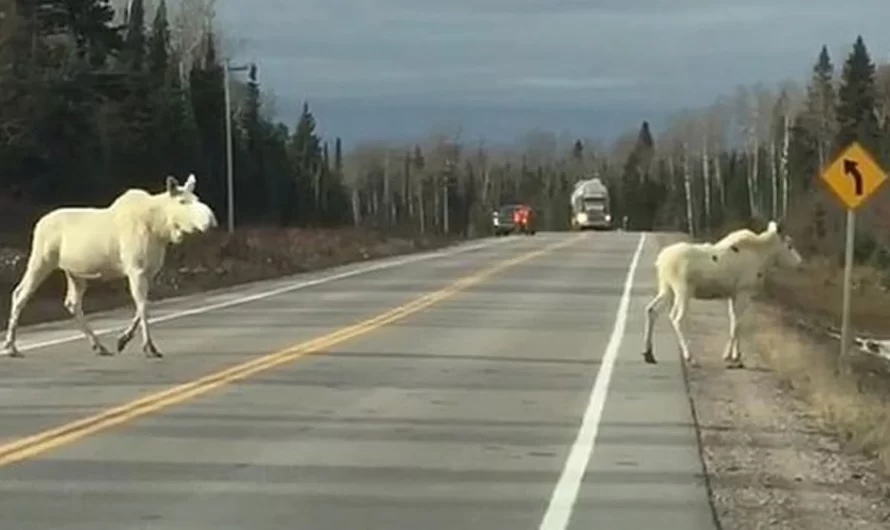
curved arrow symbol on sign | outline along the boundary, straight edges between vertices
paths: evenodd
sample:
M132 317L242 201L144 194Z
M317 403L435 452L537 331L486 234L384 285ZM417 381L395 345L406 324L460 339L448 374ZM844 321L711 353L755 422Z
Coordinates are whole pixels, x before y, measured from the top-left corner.
M858 163L856 161L845 158L843 162L844 173L849 176L854 180L855 192L856 196L861 196L863 193L863 177L858 167Z

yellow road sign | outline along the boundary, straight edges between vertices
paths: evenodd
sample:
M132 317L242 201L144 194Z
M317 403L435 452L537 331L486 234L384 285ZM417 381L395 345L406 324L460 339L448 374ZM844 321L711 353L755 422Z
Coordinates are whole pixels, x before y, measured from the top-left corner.
M859 143L854 141L823 171L821 178L834 192L845 206L850 209L855 209L879 188L887 178L886 174L874 159Z

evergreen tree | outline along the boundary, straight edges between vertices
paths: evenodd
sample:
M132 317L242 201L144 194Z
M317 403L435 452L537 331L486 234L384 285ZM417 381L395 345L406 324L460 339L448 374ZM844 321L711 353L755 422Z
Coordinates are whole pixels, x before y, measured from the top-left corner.
M190 73L190 91L191 109L197 133L197 155L196 170L207 176L202 182L202 197L217 211L227 212L226 166L225 107L222 66L217 57L213 32L208 32L204 40L204 52L202 60L195 62ZM227 222L220 218L221 223Z
M110 0L32 0L19 2L24 18L37 21L39 32L42 36L51 36L67 34L73 36L78 59L93 67L104 66L109 56L121 49L122 39L118 29L110 24L115 15Z
M257 68L255 64L251 64L249 69L246 95L239 121L243 136L245 160L240 166L244 170L237 180L241 190L237 197L243 206L238 210L243 210L251 218L256 218L264 214L263 204L272 192L272 188L268 188L265 180L264 153L264 139L261 115L261 106L260 91L257 76Z
M317 174L321 166L321 141L315 132L316 124L315 118L309 109L308 103L303 102L302 111L295 129L290 141L290 153L296 186L299 191L297 209L301 220L318 219L318 208L316 197Z
M167 16L166 0L160 0L152 23L151 34L148 40L148 70L156 82L165 81L170 72L170 35L169 22Z
M801 127L805 127L808 134L815 138L817 155L817 167L822 168L828 162L832 149L837 127L836 108L837 98L834 87L834 68L827 47L823 45L817 60L813 68L811 78L807 88L806 110L800 123Z
M862 37L858 36L854 44L853 49L844 65L837 107L838 131L835 143L835 151L846 148L852 141L857 141L873 153L878 154L880 130L875 113L876 98L875 79L875 66L871 60Z
M573 144L572 153L572 158L575 162L579 163L583 161L584 148L583 144L580 139L576 139L575 143Z
M145 16L143 0L132 0L130 9L127 14L126 30L123 47L123 55L125 64L132 72L141 72L145 63L146 46L145 25Z
M654 207L651 199L646 192L649 186L649 170L654 153L654 141L647 121L643 121L634 147L625 162L621 179L621 211L628 216L633 229L651 229L655 216Z
M806 116L800 115L795 119L790 132L788 169L791 182L791 189L803 191L810 191L819 176L820 167L819 163L822 145L818 136L818 131L808 126L808 120Z
M120 59L117 65L122 92L120 101L114 107L116 127L112 140L114 146L114 155L110 159L109 167L113 172L125 175L127 186L146 186L156 179L155 175L159 170L159 160L152 156L155 151L154 144L162 140L156 136L157 99L153 79L144 75L146 44L144 12L144 0L133 0L126 15L125 30Z

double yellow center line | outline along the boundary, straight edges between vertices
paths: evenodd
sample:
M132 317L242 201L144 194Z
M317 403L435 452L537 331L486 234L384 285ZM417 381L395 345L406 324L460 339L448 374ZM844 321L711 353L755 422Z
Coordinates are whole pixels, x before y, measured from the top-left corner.
M0 466L24 460L90 435L202 395L218 388L328 348L380 328L423 310L500 272L576 242L582 235L522 255L458 280L443 289L428 294L374 317L323 336L234 366L208 375L126 403L101 412L0 446Z

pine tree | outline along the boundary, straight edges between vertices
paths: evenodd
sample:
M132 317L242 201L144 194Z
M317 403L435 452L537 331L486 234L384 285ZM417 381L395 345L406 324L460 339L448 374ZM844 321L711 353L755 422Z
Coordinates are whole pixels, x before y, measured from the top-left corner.
M124 42L124 50L128 65L133 71L138 72L142 70L145 62L146 43L145 28L145 19L144 4L143 0L132 0L131 9L128 13L126 32Z
M257 78L257 68L255 64L251 64L248 75L247 90L244 106L240 118L240 123L246 135L246 140L249 148L253 150L257 148L259 142L260 124L261 119L260 112L261 102L259 84Z
M321 141L315 132L316 121L309 108L308 103L304 102L299 120L290 141L290 153L296 179L297 187L300 191L299 201L303 219L306 220L318 213L318 206L314 198L316 197L314 184L321 165Z
M212 31L208 32L205 38L204 57L193 64L190 76L191 111L197 131L200 164L197 170L208 176L202 184L202 197L206 197L212 207L219 211L226 211L225 158L225 109L222 67L218 60Z
M32 0L18 2L22 16L28 20L36 20L38 35L49 36L65 34L73 36L78 58L87 61L90 66L95 67L104 66L109 55L121 49L122 39L117 29L111 25L114 15L114 10L109 0Z
M857 141L877 155L879 147L879 139L880 131L875 112L876 98L875 75L875 66L871 59L861 36L858 36L854 44L853 49L846 61L843 70L837 108L838 131L835 143L835 151L846 148L852 141Z
M571 165L571 171L573 179L574 180L580 179L585 177L584 172L584 146L580 139L576 139L573 145L570 157Z
M164 81L169 73L170 63L169 59L170 33L166 4L165 0L161 0L156 10L151 29L151 34L148 40L148 69L155 81Z
M580 139L576 139L575 143L573 144L572 153L572 159L576 162L580 163L583 160L584 148L583 144Z
M342 179L343 165L342 140L338 136L335 141L334 168L335 174Z
M816 132L810 127L806 116L800 115L794 120L790 133L788 169L792 189L802 191L808 191L812 189L820 170L818 162L820 158L820 142Z
M629 216L633 228L650 229L654 220L654 212L645 193L649 182L649 170L654 153L654 141L647 121L643 121L633 149L626 159L623 169L621 181L621 196L622 211Z
M824 167L828 161L836 133L836 105L837 101L833 82L834 76L834 68L827 47L823 45L816 63L813 68L811 79L807 88L807 97L805 117L801 124L816 141L816 146L818 157L818 167Z
M156 178L161 160L154 156L157 149L154 145L162 141L157 135L156 125L158 100L153 80L143 75L145 64L146 42L143 0L133 0L126 17L124 40L117 69L121 74L122 80L121 85L126 91L117 108L118 131L114 138L117 154L114 167L116 171L131 180L130 185L146 186ZM133 167L128 172L123 169Z
M272 191L272 187L267 189L263 152L264 139L261 114L261 100L256 65L251 63L248 75L247 92L243 108L239 120L244 139L245 160L242 165L245 169L242 178L238 178L242 191L241 196L242 208L248 217L259 216L264 211L263 204Z

